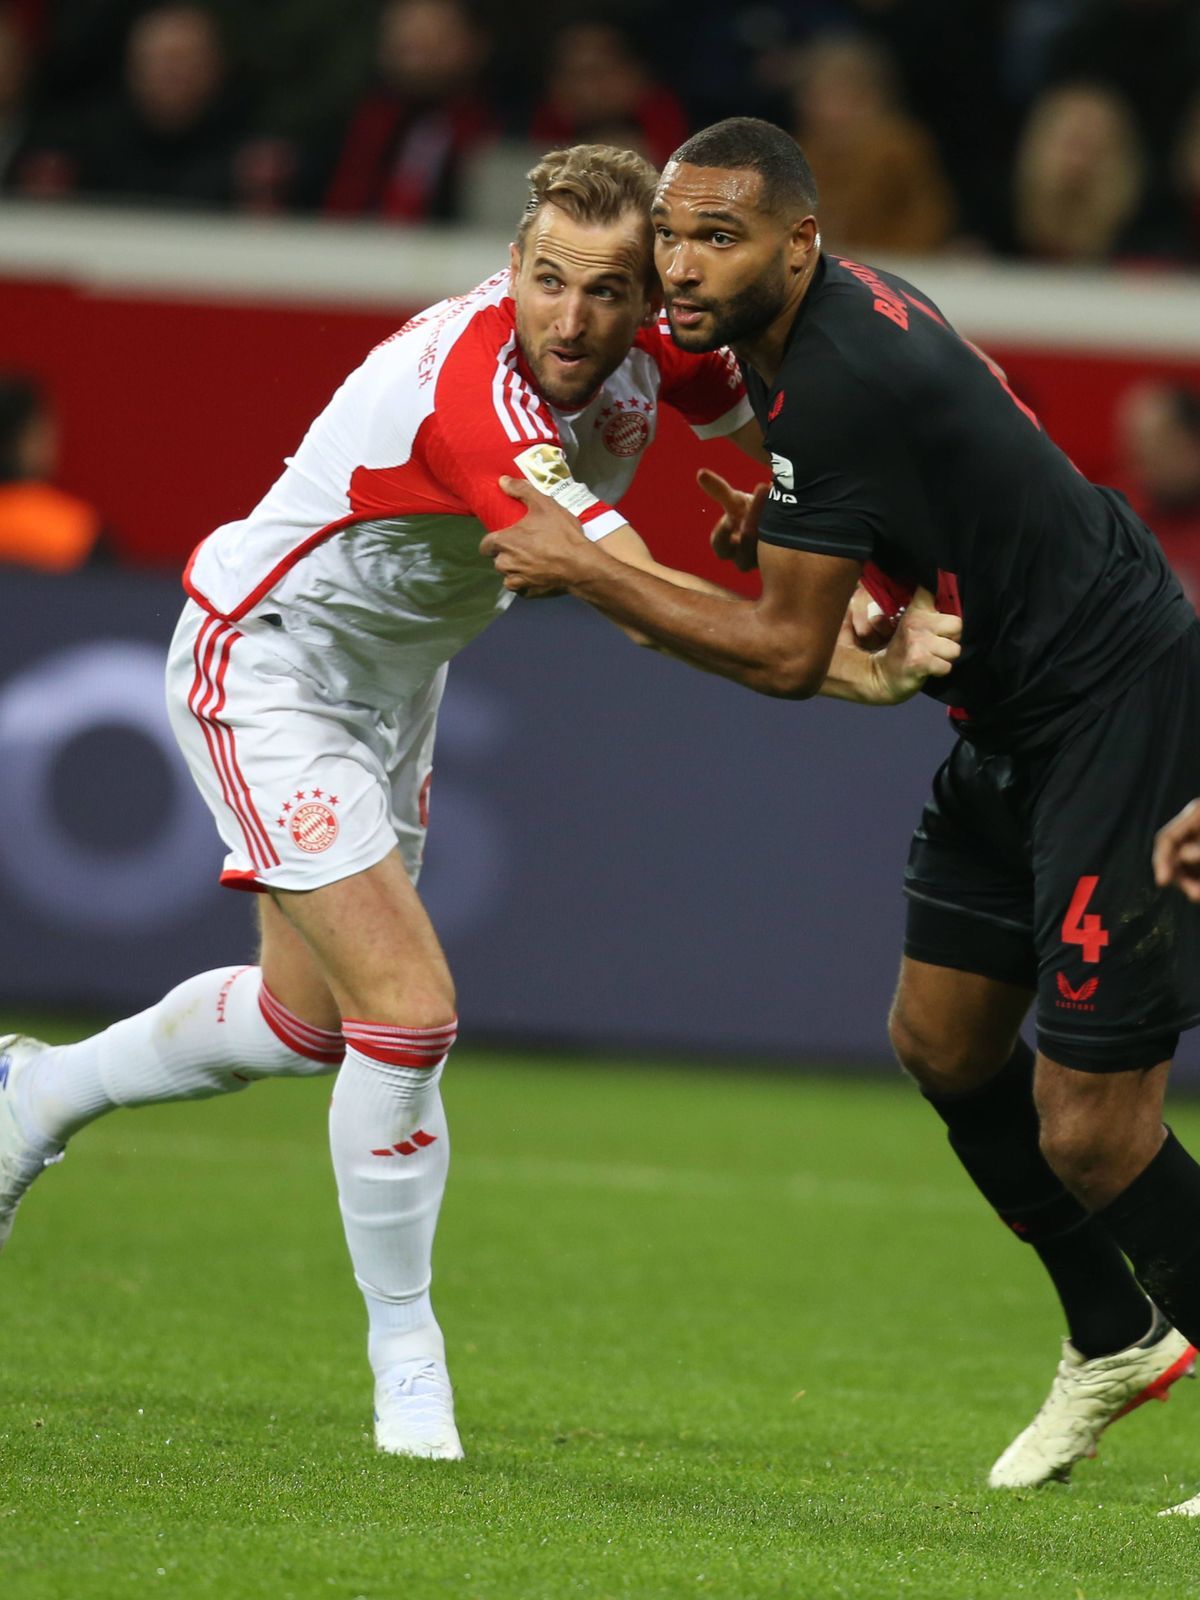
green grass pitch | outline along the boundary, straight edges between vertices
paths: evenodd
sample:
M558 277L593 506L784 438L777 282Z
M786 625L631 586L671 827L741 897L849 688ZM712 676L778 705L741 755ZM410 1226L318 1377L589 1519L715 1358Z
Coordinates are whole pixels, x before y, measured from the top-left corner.
M702 1597L774 1600L1099 1600L1200 1594L1200 1526L1153 1513L1200 1486L1200 1394L1190 1385L1118 1425L1071 1487L1000 1497L982 1487L989 1462L1040 1402L1056 1361L1060 1319L1032 1255L1007 1237L960 1179L934 1121L902 1084L495 1056L460 1050L445 1085L456 1150L440 1239L436 1299L449 1340L468 1461L458 1464L381 1459L371 1449L362 1314L343 1252L325 1146L326 1082L266 1084L220 1102L117 1114L87 1131L31 1194L0 1267L0 1593L8 1600L144 1596L500 1600ZM1200 1147L1200 1108L1181 1104L1174 1125Z

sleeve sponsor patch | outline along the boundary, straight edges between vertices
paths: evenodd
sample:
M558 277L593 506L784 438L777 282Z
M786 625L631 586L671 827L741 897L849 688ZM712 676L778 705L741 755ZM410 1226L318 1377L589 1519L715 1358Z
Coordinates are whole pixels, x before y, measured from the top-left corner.
M573 478L563 449L557 444L537 443L514 458L514 464L523 476L539 490L554 499L568 511L578 516L597 503L596 497L586 486Z

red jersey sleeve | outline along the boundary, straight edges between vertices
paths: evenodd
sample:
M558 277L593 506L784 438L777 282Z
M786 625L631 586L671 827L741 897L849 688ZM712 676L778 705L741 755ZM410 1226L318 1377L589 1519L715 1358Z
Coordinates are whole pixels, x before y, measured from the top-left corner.
M680 349L671 338L665 312L654 327L639 334L637 344L649 353L658 366L661 378L660 398L680 413L700 438L720 437L735 431L751 419L753 415L736 357L727 349L701 354L694 354Z
M422 443L430 472L490 531L510 526L524 516L524 505L504 493L497 482L501 475L522 476L577 516L591 539L601 538L626 520L573 477L552 413L519 370L515 333L499 339L487 324L457 344L439 375L432 420Z

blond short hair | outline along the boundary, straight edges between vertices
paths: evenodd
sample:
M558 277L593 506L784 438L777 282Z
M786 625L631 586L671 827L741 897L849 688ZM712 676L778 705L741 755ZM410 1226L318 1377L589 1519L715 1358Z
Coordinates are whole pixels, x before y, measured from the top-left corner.
M633 151L600 144L586 144L547 153L526 175L531 190L517 228L516 243L521 249L532 222L544 206L551 203L573 221L586 225L604 225L616 222L632 211L644 222L648 257L648 275L653 276L649 211L658 180L658 172L643 156Z

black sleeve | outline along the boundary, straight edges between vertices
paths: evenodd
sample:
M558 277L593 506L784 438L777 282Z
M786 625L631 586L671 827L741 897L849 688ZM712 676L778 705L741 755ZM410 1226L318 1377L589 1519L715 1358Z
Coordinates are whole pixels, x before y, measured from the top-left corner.
M895 543L927 520L924 502L895 403L882 385L860 379L831 345L804 352L803 388L793 397L790 391L766 432L765 443L772 456L773 483L760 518L759 535L766 543L865 561L877 554L881 542Z

